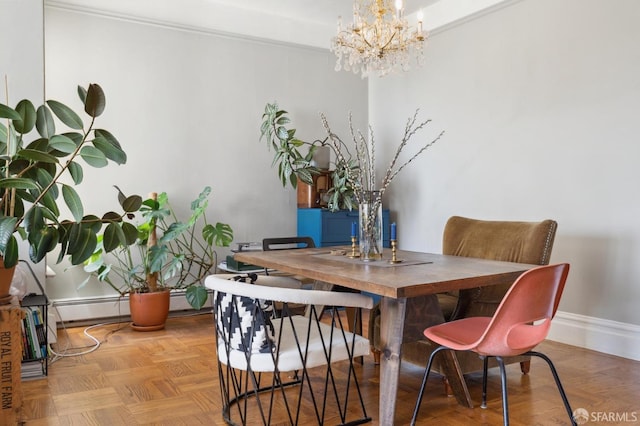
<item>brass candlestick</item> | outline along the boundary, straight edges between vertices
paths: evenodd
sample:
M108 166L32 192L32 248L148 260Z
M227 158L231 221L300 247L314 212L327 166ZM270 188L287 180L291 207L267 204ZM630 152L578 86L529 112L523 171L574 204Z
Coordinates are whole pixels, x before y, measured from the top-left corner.
M391 240L392 255L392 257L388 262L388 263L393 264L400 263L404 261L402 260L397 259L397 241L398 240L395 239Z
M352 250L350 255L347 256L350 258L358 258L360 257L359 253L356 252L356 236L352 236L351 239L352 244L351 245Z

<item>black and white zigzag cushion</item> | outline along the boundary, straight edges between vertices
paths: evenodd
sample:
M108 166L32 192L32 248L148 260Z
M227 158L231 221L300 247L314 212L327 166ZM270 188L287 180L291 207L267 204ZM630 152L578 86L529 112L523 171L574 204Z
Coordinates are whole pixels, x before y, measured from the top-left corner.
M271 320L272 307L269 302L242 296L236 296L226 293L219 292L216 297L216 308L219 313L217 320L217 329L220 338L224 339L226 335L231 349L245 352L258 353L270 353L274 347L274 330ZM254 273L247 276L237 276L232 279L238 281L249 281L254 283L257 277Z

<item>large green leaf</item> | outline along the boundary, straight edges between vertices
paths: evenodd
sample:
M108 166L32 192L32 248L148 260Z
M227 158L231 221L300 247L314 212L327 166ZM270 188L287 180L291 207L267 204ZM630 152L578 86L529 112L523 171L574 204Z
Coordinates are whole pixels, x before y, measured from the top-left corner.
M18 137L16 132L12 125L10 124L7 129L7 132L3 139L7 145L5 150L2 151L11 157L15 156L16 152L21 148L22 144L22 139Z
M70 232L63 237L68 239L67 253L72 256L72 261L75 253L75 260L84 257L88 248L92 246L91 251L93 252L97 246L97 236L95 231L88 226L74 222L70 227ZM90 254L82 260L79 261L80 263L87 259ZM72 264L78 264L77 262Z
M17 241L14 235L11 235L8 241L4 250L4 254L3 258L5 267L9 268L10 267L14 266L18 263L19 253L19 249Z
M122 244L124 245L126 242L126 238L124 233L121 227L116 223L111 223L106 226L103 237L103 246L105 251L109 252L113 250Z
M37 184L30 179L22 178L8 177L10 178L6 178L0 179L0 188L7 188L28 189L40 189Z
M27 231L30 243L35 243L38 238L37 233L42 229L46 227L43 211L44 209L40 206L36 205L29 210L25 216L23 223L24 227Z
M100 116L103 112L105 108L106 102L106 98L104 93L101 87L97 84L90 84L87 91L85 102L85 112L90 116L94 118Z
M188 287L185 294L185 297L188 302L193 308L198 310L202 308L205 304L207 300L208 294L207 289L200 285L193 285Z
M121 145L114 135L112 134L108 131L104 129L95 129L94 131L96 136L104 138L117 148L122 149Z
M42 105L38 107L37 112L36 127L40 135L44 138L49 138L55 134L55 124L52 113L46 105Z
M36 171L35 178L38 184L42 188L46 188L50 184L51 184L53 180L53 176L49 172L43 168L38 168ZM50 189L56 199L58 195L56 186L52 185Z
M97 235L100 231L102 227L102 221L98 216L91 214L82 217L82 226L85 228L90 229L93 233Z
M79 184L83 181L83 170L80 164L72 160L69 164L68 170L73 180L74 184L78 185Z
M109 142L106 138L101 137L97 137L92 141L94 146L98 149L109 159L119 164L125 164L127 160L126 154L123 150Z
M34 128L36 120L36 112L35 108L32 103L28 100L21 100L16 107L16 111L20 114L21 119L14 119L13 124L15 129L18 133L25 134L29 133Z
M202 235L205 241L210 245L214 244L218 246L229 246L233 239L233 230L229 225L218 222L215 227L211 224L207 224L202 231Z
M52 251L56 246L58 242L58 231L52 227L46 227L37 232L37 237L30 246L29 251L30 259L35 263L42 261L48 252Z
M74 265L82 264L86 260L91 257L97 246L97 236L88 229L82 229L79 233L74 243L74 247L73 252L69 247L68 252L71 256L71 263Z
M142 205L143 201L141 196L136 195L130 196L121 201L121 206L125 212L130 213L138 211Z
M105 223L117 222L121 222L121 215L115 212L111 211L104 214L103 215L101 219L102 222Z
M22 157L30 160L36 162L53 163L57 163L60 161L56 157L47 153L36 150L30 149L22 149L17 154Z
M68 137L63 135L55 135L50 138L49 142L49 146L53 149L60 151L67 154L73 153L77 147L76 143Z
M159 243L162 244L170 242L174 240L184 232L188 229L188 225L180 222L175 222L170 224L168 228L159 240Z
M77 87L77 93L82 103L85 104L86 100L87 92L85 88L79 85Z
M1 121L0 124L0 144L2 144L2 146L0 149L0 153L5 153L6 148L7 136L7 128Z
M76 132L64 132L66 133L62 133L62 135L67 137L73 141L76 145L77 146L81 145L83 143L84 135L80 133Z
M4 253L7 247L8 242L13 234L15 229L15 225L17 222L17 218L13 217L6 216L4 217L0 217L0 252Z
M34 140L25 147L25 149L39 151L43 152L47 152L49 148L49 139L40 137Z
M21 116L20 115L17 111L10 107L1 103L0 104L0 118L7 118L11 120L21 120Z
M75 130L79 130L83 129L83 123L80 117L70 108L64 104L60 102L53 100L48 100L46 103L56 116L61 121L66 125L71 128Z
M73 187L66 185L62 185L62 194L66 204L71 212L74 218L77 222L81 221L84 215L84 211L81 200L79 196Z
M138 229L133 225L127 222L123 222L121 226L123 231L125 235L125 245L130 245L136 242L138 235Z
M50 217L56 218L59 217L60 213L56 202L54 196L51 191L47 191L43 196L39 202L48 209L51 213Z
M168 258L169 254L169 250L168 246L162 245L156 245L149 248L149 272L157 272L161 271L163 266L166 262Z
M99 168L104 167L108 165L108 161L104 153L98 149L92 146L87 146L83 147L80 151L80 155L84 160L88 164L94 167Z

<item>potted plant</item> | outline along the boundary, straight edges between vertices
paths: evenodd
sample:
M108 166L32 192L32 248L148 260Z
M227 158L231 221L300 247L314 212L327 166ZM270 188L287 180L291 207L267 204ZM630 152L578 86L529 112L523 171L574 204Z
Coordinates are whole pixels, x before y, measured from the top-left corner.
M326 154L322 152L322 156L328 157L333 147L328 143L329 137L322 140L317 139L312 142L305 142L295 137L296 129L288 129L285 125L291 122L287 115L287 111L279 109L277 103L266 104L262 119L260 140L265 139L269 148L273 148L275 152L273 164L278 166L278 174L284 188L289 182L294 189L298 188L298 181L311 186L316 183L314 178L321 173L321 168L317 167L314 158L322 151L330 151ZM348 153L348 149L345 146L343 152L348 155L336 159L333 170L329 173L330 177L330 185L326 193L328 208L332 211L344 209L351 210L355 204L355 196L353 188L349 181L348 176L357 174L358 168L357 164ZM308 148L307 154L300 151L303 146Z
M103 249L107 242L108 235L103 236L94 255L85 262L85 271L111 286L122 296L128 295L134 329L143 331L162 329L168 315L170 290L184 290L187 301L194 309L199 309L205 304L208 294L202 283L205 277L212 273L218 262L214 246L229 246L233 239L233 231L228 224L218 222L214 225L208 222L206 214L211 187L206 187L190 205L190 216L184 220L179 220L165 193L153 194L141 204L139 211L142 221L135 226L138 236L134 244L122 244L108 254ZM118 189L119 199L124 200L128 198ZM160 305L154 308L150 299L156 300ZM125 221L121 226L134 226ZM149 316L144 312L149 307Z
M98 235L104 224L112 230L116 228L123 230L119 225L125 215L139 208L137 196L121 200L122 213L109 212L103 215L88 214L84 210L82 202L74 187L83 181L83 166L104 167L111 161L123 165L127 157L116 138L107 130L96 128L96 119L105 109L106 101L104 93L98 84L90 84L87 89L78 86L78 95L89 118L87 126L77 113L67 106L55 100L49 100L36 109L30 100L21 100L15 108L0 103L0 263L8 281L4 287L0 283L0 301L10 299L8 292L14 268L18 261L18 236L28 242L30 260L37 264L54 248L59 247L58 262L68 255L72 264L80 264L90 257L95 250ZM59 207L60 195L70 211L73 219L62 219ZM136 236L125 229L115 235L124 245ZM34 129L38 132L30 143L25 139ZM58 127L64 127L64 131L58 131Z
M354 129L350 114L349 124L355 160L344 141L332 131L324 114L319 114L328 138L308 144L295 138L295 129L288 129L284 126L290 122L285 111L280 110L275 103L266 105L261 128L261 134L276 151L273 162L278 165L278 172L284 187L288 180L295 188L298 178L306 183L313 183L310 177L317 172L310 160L318 143L329 146L334 154L336 168L332 174L333 186L328 192L330 196L329 207L331 211L359 206L359 238L361 258L367 260L382 259L382 198L389 185L398 173L443 137L443 130L433 139L425 143L405 160L401 160L401 154L414 135L428 125L432 120L417 121L419 109L407 121L402 138L381 181L376 180L375 153L375 141L373 130L369 128L369 141L361 132ZM303 156L297 149L304 145L310 145L309 154Z

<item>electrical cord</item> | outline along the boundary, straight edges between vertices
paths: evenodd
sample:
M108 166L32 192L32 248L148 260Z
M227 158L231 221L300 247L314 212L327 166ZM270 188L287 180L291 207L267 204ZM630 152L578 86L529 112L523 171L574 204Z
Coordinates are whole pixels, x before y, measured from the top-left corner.
M53 363L65 357L81 356L95 351L104 343L108 341L108 337L125 327L121 327L110 331L105 338L101 341L91 334L90 335L89 330L100 327L113 324L122 324L128 322L127 320L116 320L93 325L85 328L83 332L94 344L77 347L70 347L70 337L68 331L57 307L53 302L50 306L55 309L58 318L67 337L66 341L67 346L59 353L54 350L51 344L48 345L50 353L55 356L49 360L49 363ZM118 304L118 316L121 317L120 308L120 304ZM76 350L83 350L80 352L67 353L70 351L74 351Z
M114 330L110 330L102 340L97 339L96 337L89 333L89 330L96 328L114 324L121 324L130 323L129 319L117 320L101 323L89 326L84 329L83 334L89 338L94 343L91 345L76 347L69 347L70 343L70 337L68 331L57 307L52 301L51 306L56 312L58 318L67 337L66 341L67 345L61 353L56 352L50 343L48 346L49 352L55 356L48 361L51 364L65 357L71 357L85 355L95 351L104 343L108 342L109 337L119 331L126 327L119 327ZM181 317L185 317L212 314L213 312L213 306L210 310L202 310L189 314L181 315ZM118 317L122 317L120 309L120 303L118 303ZM80 352L67 353L70 351L74 351L76 350L83 350Z

